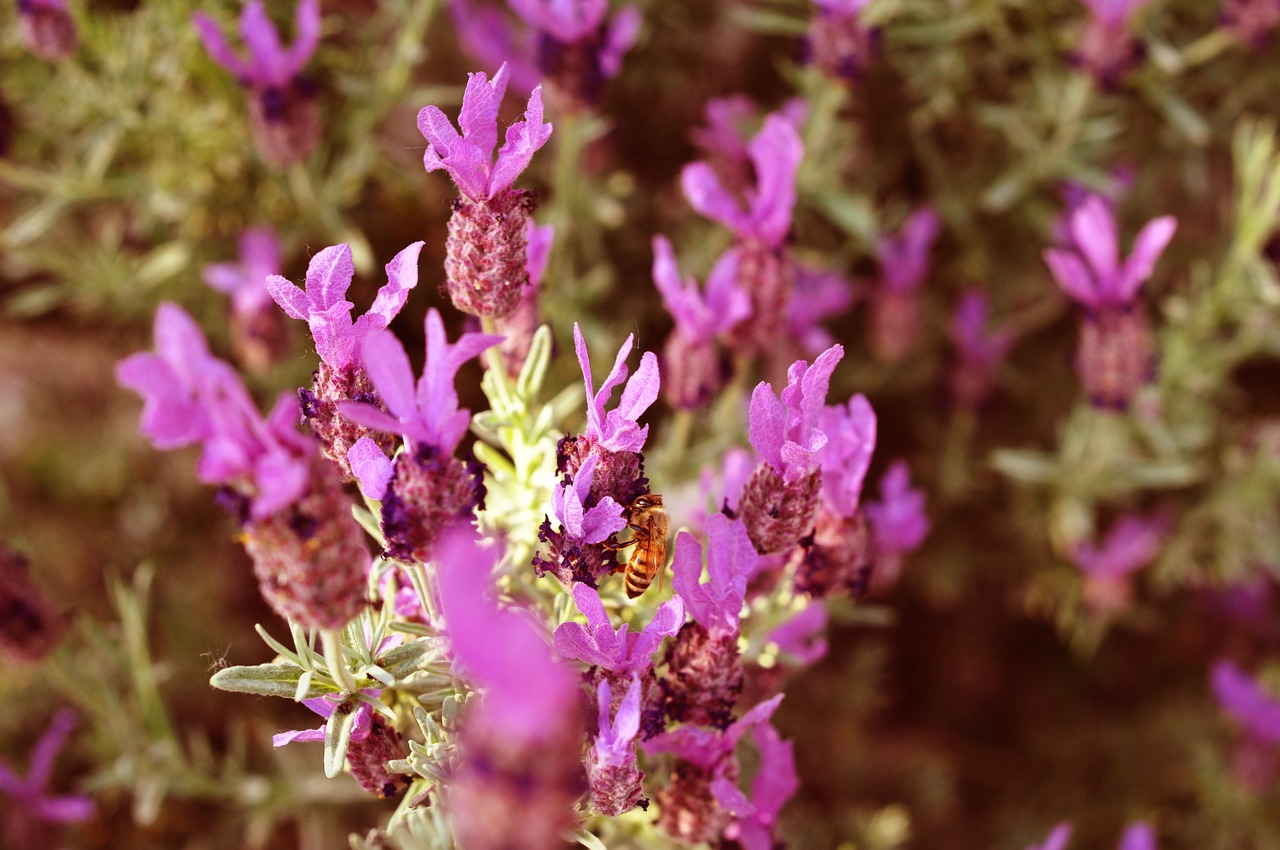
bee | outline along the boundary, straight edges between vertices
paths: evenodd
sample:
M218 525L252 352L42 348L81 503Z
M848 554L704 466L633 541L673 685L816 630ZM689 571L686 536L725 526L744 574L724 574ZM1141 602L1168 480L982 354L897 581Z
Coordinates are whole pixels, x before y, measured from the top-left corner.
M669 518L663 506L662 495L645 494L636 498L629 507L629 519L628 526L632 531L632 538L621 546L635 546L625 567L624 581L628 597L633 599L643 594L657 576L666 571L667 543L670 524Z

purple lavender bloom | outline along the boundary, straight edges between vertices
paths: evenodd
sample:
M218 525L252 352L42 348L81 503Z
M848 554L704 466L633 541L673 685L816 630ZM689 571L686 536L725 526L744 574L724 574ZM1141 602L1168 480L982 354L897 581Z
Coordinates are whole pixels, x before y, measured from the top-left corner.
M828 621L828 612L826 606L819 602L812 602L784 623L774 629L768 634L767 641L776 645L782 654L793 659L801 665L812 665L825 656L828 648L828 643L823 635Z
M1133 17L1151 0L1082 0L1089 11L1089 18L1084 27L1073 59L1091 73L1102 87L1112 87L1119 81L1120 77L1139 61L1141 53L1132 31Z
M904 460L895 460L880 481L881 501L869 503L864 510L871 524L876 548L879 553L887 555L901 555L914 551L928 534L931 525L925 510L925 497L923 491L911 487L908 466Z
M708 276L704 292L700 294L696 279L691 276L685 279L681 276L671 244L665 237L655 236L653 240L654 260L652 270L653 279L666 308L673 318L677 329L691 341L708 342L751 315L750 297L738 287L738 254L733 251L726 252L715 264Z
M717 512L707 519L707 568L709 579L708 583L700 583L703 567L703 547L693 535L682 531L677 538L673 566L673 585L691 616L712 635L737 634L748 580L756 568L759 557L743 524Z
M1123 577L1142 568L1157 556L1167 531L1168 521L1162 514L1150 517L1126 516L1115 523L1105 540L1098 547L1088 543L1077 543L1072 552L1072 557L1081 570L1090 576L1114 578Z
M212 356L200 327L180 307L166 302L159 306L154 324L157 354L137 353L117 365L117 381L144 396L141 430L159 450L173 449L199 442L205 447L198 469L202 482L235 485L252 491L251 517L259 520L271 515L300 498L309 480L309 460L316 446L296 431L297 401L284 394L264 421L232 367Z
M300 730L292 730L275 734L272 739L273 748L278 748L296 742L324 741L326 727L322 726L314 729ZM344 695L333 695L301 700L302 704L314 713L327 720L343 700ZM356 709L351 742L363 741L369 735L372 706L361 701ZM381 691L374 689L364 689L359 692L376 698Z
M598 685L597 698L599 714L597 734L585 760L590 787L592 808L599 813L610 816L618 816L643 802L642 774L637 767L635 739L640 730L641 714L641 679L634 677L611 722L612 691L607 680L601 680Z
M1057 825L1050 833L1042 844L1029 845L1025 850L1064 850L1071 837L1072 829L1071 824L1063 822Z
M828 436L819 429L830 379L844 352L843 347L836 344L818 356L811 366L805 360L797 360L788 371L788 385L778 397L769 383L760 381L753 392L749 408L749 437L751 444L761 458L781 474L786 482L794 482L812 473L818 466L818 454L828 441Z
M418 128L429 144L423 158L427 172L444 169L463 194L474 201L492 200L507 189L528 165L534 153L543 146L551 134L552 125L543 122L543 107L540 88L535 88L529 99L524 120L510 125L506 131L505 142L494 157L498 134L498 111L509 80L505 64L490 81L484 72L470 73L459 118L460 134L440 109L432 105L424 107L418 114Z
M54 60L65 58L75 51L78 43L78 35L75 24L64 0L18 0L18 20L20 37L27 49L41 59Z
M1223 29L1230 33L1242 43L1257 48L1264 46L1280 21L1280 0L1222 0L1220 16L1220 23Z
M577 582L572 590L576 607L587 619L587 625L567 621L556 628L553 641L555 649L561 656L602 668L621 676L641 675L653 666L653 656L664 638L675 635L685 622L685 605L679 597L675 597L659 606L648 626L638 635L628 634L629 624L624 624L614 631L596 589Z
M1118 231L1114 215L1106 199L1097 195L1090 195L1070 217L1068 227L1074 249L1047 249L1043 256L1054 278L1066 294L1084 307L1095 310L1124 307L1133 302L1142 283L1150 277L1158 260L1174 234L1177 224L1175 217L1165 216L1149 221L1139 233L1130 256L1122 264L1119 259Z
M792 742L783 741L771 724L765 723L754 727L752 732L760 757L760 767L753 781L751 799L747 798L734 783L720 777L713 781L712 788L717 798L736 818L735 822L725 830L725 837L738 843L746 850L770 850L774 847L773 830L778 814L799 787Z
M1012 333L1005 327L989 328L990 306L988 297L979 290L972 289L965 292L955 310L951 324L951 336L960 354L961 360L966 368L980 368L989 369L1005 357L1013 342Z
M403 307L409 293L418 283L418 258L424 242L415 242L398 253L385 268L389 281L379 291L370 309L352 323L351 315L354 305L345 298L355 273L351 250L347 244L328 247L317 253L309 263L304 290L283 277L275 274L266 277L266 290L289 317L308 322L320 359L336 371L360 365L361 344L371 332L386 328Z
M439 311L432 307L425 318L426 358L422 374L415 387L409 358L398 338L389 331L376 331L365 339L361 349L364 366L387 408L388 413L371 405L354 402L341 402L340 409L345 416L369 428L404 436L411 452L428 445L444 456L455 451L470 423L470 410L459 408L454 382L457 371L469 360L502 340L496 334L464 333L456 343L449 344Z
M760 724L767 723L783 698L783 693L755 706L723 731L699 726L685 725L652 737L642 744L648 754L671 753L711 773L717 778L727 775L728 763L733 762L734 749L744 734Z
M842 273L798 262L793 264L794 280L793 296L787 306L787 322L790 337L799 343L800 356L811 357L830 347L834 341L830 333L820 325L822 321L845 313L857 299L851 283Z
M620 9L609 22L605 20L609 6L608 0L508 0L509 6L529 25L540 33L538 48L538 67L558 94L563 94L567 109L596 104L602 95L605 81L617 75L621 67L622 58L634 43L639 33L642 17L638 8L630 6Z
M818 452L818 458L822 471L822 496L826 504L842 518L852 517L858 508L862 488L875 448L877 436L877 421L875 413L865 396L857 394L844 406L839 405L824 407L819 419L819 426L828 439Z
M575 352L584 378L587 400L587 425L585 436L597 446L608 451L642 452L649 426L638 427L637 420L657 398L660 386L659 370L656 356L650 352L643 353L637 372L628 380L627 358L633 346L634 335L629 335L619 350L612 368L599 390L594 390L588 351L579 326L575 322L574 329ZM610 411L604 410L615 388L626 382L618 406Z
M585 460L570 484L560 482L553 494L553 506L556 517L570 539L590 544L599 544L626 527L627 523L622 506L609 496L605 496L589 509L583 507L590 493L598 457L593 455Z
M1121 838L1118 850L1157 850L1157 843L1155 831L1150 825L1144 822L1134 822L1127 827Z
M0 832L5 837L7 847L43 847L52 845L49 824L86 821L94 815L95 808L91 798L79 795L55 795L48 791L55 759L76 724L75 713L69 709L63 709L55 714L48 727L34 746L26 777L21 776L0 762L0 793L12 799L12 805L6 808L7 815Z
M929 252L940 228L937 214L929 207L922 207L912 212L902 226L899 236L883 235L877 243L877 255L881 270L881 281L884 289L899 294L915 292L923 281L929 270Z
M318 0L300 0L295 16L296 38L292 46L284 48L262 0L251 0L241 13L240 28L249 55L245 60L233 50L215 21L204 13L196 12L193 21L201 41L212 59L239 79L250 92L249 109L255 136L264 160L276 167L283 167L306 158L319 140L321 133L314 86L301 75L302 68L316 51L320 36L320 9Z
M542 76L533 57L536 50L528 31L519 32L508 17L492 4L470 0L449 0L449 10L459 42L463 49L495 74L504 64L508 66L511 83L520 94L530 93L541 82Z
M280 246L275 232L268 227L246 229L239 238L239 262L207 265L203 271L203 278L209 286L231 297L233 309L236 314L251 318L272 304L272 298L266 287L266 278L279 274L281 266Z
M494 546L482 544L466 524L457 524L440 533L437 550L439 593L453 659L466 676L484 691L482 706L485 718L510 737L525 742L543 740L574 718L578 692L577 679L566 666L555 662L544 640L520 617L508 609L502 609L492 597L491 572L499 554Z
M757 241L772 249L780 248L789 230L796 196L795 179L803 154L803 143L791 122L778 113L768 115L761 130L750 142L748 148L756 176L755 186L745 190L743 204L722 182L711 166L704 162L695 162L684 167L681 179L685 196L696 211L729 227L742 241Z
M1271 744L1280 744L1280 699L1264 691L1257 682L1231 661L1223 659L1214 666L1211 678L1212 689L1224 711L1243 727L1248 736L1254 740Z
M748 96L739 94L708 100L704 108L704 126L696 128L690 134L691 141L704 152L707 161L720 177L723 186L735 195L743 192L755 180L749 145L751 124L759 124L757 105ZM807 104L803 98L796 97L785 102L776 114L789 121L798 132L802 127L807 116Z
M830 76L850 82L855 81L869 65L878 48L879 31L862 25L860 15L870 0L815 0L817 11L812 20L805 43L808 61Z

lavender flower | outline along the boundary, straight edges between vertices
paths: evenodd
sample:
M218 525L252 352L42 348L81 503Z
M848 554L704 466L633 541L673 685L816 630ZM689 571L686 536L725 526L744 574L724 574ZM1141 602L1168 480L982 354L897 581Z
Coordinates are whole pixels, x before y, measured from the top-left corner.
M390 556L403 560L428 561L436 532L455 519L470 517L483 499L483 483L479 471L453 456L470 423L470 410L460 409L453 379L463 364L501 340L495 335L464 333L455 344L448 343L440 313L432 307L425 318L426 358L422 375L415 387L409 359L398 338L382 329L367 336L361 348L365 370L387 409L350 400L337 405L342 416L369 429L404 436L407 451L396 458L392 472L376 456L377 446L366 438L356 443L348 459L367 496L382 500L382 526Z
M20 37L25 47L40 59L57 60L67 57L75 51L78 43L78 35L75 23L64 0L17 0L18 20Z
M607 0L509 0L509 5L522 19L539 32L537 59L539 68L566 112L595 106L602 96L605 82L619 72L623 57L637 39L642 20L639 8L627 6L619 10L609 22L605 20L609 7Z
M707 162L719 177L722 186L735 195L742 195L754 182L754 171L749 144L752 124L758 129L760 121L756 104L746 95L731 95L726 97L709 99L704 106L704 126L692 130L690 139L704 154ZM790 122L798 133L802 127L807 116L808 104L802 97L794 97L785 102L775 114Z
M793 264L794 282L793 297L788 305L787 316L788 333L797 357L815 357L834 343L833 336L819 323L844 313L854 304L856 297L851 281L837 271L799 262Z
M63 631L63 624L48 594L31 578L28 559L0 544L0 613L0 651L14 659L34 662L42 660L55 648Z
M1155 831L1150 825L1144 822L1134 822L1128 826L1122 835L1118 850L1157 850L1157 844Z
M404 757L404 746L400 733L366 702L360 702L354 710L355 716L347 754L347 764L352 775L366 792L381 798L396 796L410 785L407 775L392 773L386 769L386 762ZM273 746L277 748L296 742L325 740L325 727L315 729L286 731L273 736ZM303 705L327 720L343 701L339 695L302 700ZM381 691L374 689L362 689L360 693L376 698Z
M809 62L829 76L853 83L862 75L875 57L879 42L879 30L862 25L860 15L870 0L815 0L816 9L806 39L806 52Z
M910 474L906 462L900 459L893 462L880 481L880 501L867 504L865 511L872 527L877 553L882 556L901 556L916 550L930 530L930 522L925 511L925 499L923 491L911 487L909 478Z
M828 646L824 634L828 620L827 607L819 602L811 602L783 624L773 629L767 636L767 642L775 645L784 659L789 658L804 666L812 665L825 656Z
M1135 16L1151 0L1082 0L1087 8L1089 15L1073 58L1104 87L1111 87L1118 83L1121 76L1137 64L1141 57L1141 50L1132 32L1132 23Z
M437 551L439 591L454 663L481 692L479 700L469 703L458 736L459 759L445 788L447 806L458 843L472 850L527 848L533 850L554 846L575 820L573 805L583 790L577 682L567 668L553 661L545 643L519 616L501 608L490 598L491 572L497 553L475 542L472 530L459 525L442 532Z
M94 815L95 808L91 798L79 795L57 795L50 793L49 786L52 777L54 759L65 744L76 723L75 714L68 708L54 714L49 726L34 746L26 777L22 776L0 762L0 794L10 798L0 835L4 835L6 846L17 848L50 846L53 841L50 825L86 821Z
M1126 516L1117 521L1099 547L1088 543L1078 543L1073 549L1071 555L1078 567L1085 573L1084 594L1086 602L1099 613L1114 612L1128 606L1132 597L1131 574L1148 564L1157 556L1167 531L1168 519L1160 514L1150 517Z
M715 841L734 820L729 807L737 804L742 796L727 793L728 788L735 787L739 777L739 767L733 751L746 732L768 721L783 697L777 696L754 707L722 731L688 724L652 737L642 745L647 754L671 753L677 757L671 784L656 794L660 810L659 823L673 838L690 843Z
M529 99L524 120L508 126L504 145L493 155L498 136L498 112L509 78L505 64L490 81L484 73L470 73L459 118L460 134L440 109L427 105L418 114L418 128L428 143L423 162L427 172L444 169L463 195L454 202L446 246L446 274L448 291L455 306L464 313L485 317L505 317L515 310L528 283L527 252L527 225L532 196L510 187L551 135L552 125L543 122L543 107L540 88L535 89Z
M264 161L275 168L283 168L307 158L319 140L321 133L315 86L300 73L318 46L320 34L320 9L318 0L300 0L295 15L296 40L289 48L284 48L262 0L249 0L241 14L240 29L250 56L245 60L233 50L217 24L207 15L197 12L192 20L208 54L215 62L234 75L248 91L248 106L255 139Z
M897 363L907 356L918 343L923 326L920 287L929 270L929 253L938 233L939 221L935 212L927 207L913 211L903 224L900 236L882 236L876 247L881 270L880 286L872 293L869 344L876 356L886 362Z
M699 293L696 279L681 277L670 242L659 236L654 238L653 278L665 306L675 321L675 329L668 338L664 352L667 395L673 406L686 409L697 409L708 403L728 380L731 366L726 355L716 344L716 337L728 332L751 315L751 298L737 286L739 264L737 252L727 252L718 260L707 278L705 293Z
M321 361L311 389L299 391L307 424L324 445L325 456L337 463L345 478L353 477L347 456L352 445L372 432L343 416L338 404L351 400L380 404L380 400L361 361L362 344L370 333L386 328L400 311L418 280L417 260L424 242L416 242L401 251L385 268L389 280L378 292L370 309L353 322L351 316L354 305L345 298L355 273L350 246L343 244L322 249L310 260L304 290L277 274L266 277L266 290L288 316L308 322ZM383 448L389 451L392 443L384 439Z
M573 586L572 592L577 609L588 619L586 625L571 621L557 626L552 643L561 656L599 667L624 681L634 676L640 676L653 667L653 657L664 638L676 635L685 621L685 606L679 597L673 598L659 606L649 624L638 634L629 634L629 625L624 623L615 632L596 590L579 582Z
M1059 286L1084 309L1076 367L1089 398L1100 407L1125 408L1135 392L1150 379L1154 358L1147 317L1136 300L1139 287L1152 274L1155 264L1176 231L1176 221L1171 215L1148 222L1139 233L1129 258L1120 263L1117 227L1109 205L1101 196L1090 196L1070 217L1068 227L1072 240L1072 249L1047 249L1043 256Z
M792 742L783 742L772 725L765 723L752 728L753 739L760 754L760 767L752 783L752 794L749 800L734 784L722 779L713 782L713 791L736 819L725 831L726 838L739 844L746 850L771 850L774 846L773 830L778 814L799 786L795 765Z
M644 774L638 769L634 741L640 729L641 713L641 680L635 677L611 722L612 693L608 681L599 681L598 689L599 731L586 757L586 764L592 807L596 812L609 816L617 816L638 806L647 809L648 803L643 796L642 782Z
M1064 822L1057 825L1050 833L1042 844L1028 846L1027 850L1064 850L1071 837L1072 832L1072 828L1070 824Z
M1214 666L1211 678L1212 689L1224 711L1243 727L1246 734L1253 740L1271 745L1280 744L1280 699L1269 694L1233 662L1223 659Z
M287 342L280 313L275 310L271 296L266 287L266 280L269 276L278 275L281 269L280 245L274 231L267 227L247 229L239 236L239 262L214 264L204 267L203 278L209 286L230 296L232 311L232 341L239 360L250 370L261 371L277 361L283 355Z
M817 506L821 477L817 453L827 443L827 435L818 428L831 375L843 354L842 346L834 345L818 357L811 366L803 360L797 361L789 368L787 386L780 398L774 395L771 385L761 382L754 390L750 405L749 438L762 460L745 486L740 504L740 513L758 551L763 554L783 551L795 545L812 527Z
M996 372L1014 342L1011 331L1005 327L988 328L990 304L985 294L977 290L969 290L962 297L953 314L949 334L956 347L958 356L951 374L950 387L954 402L960 409L971 411L981 406L990 395Z
M741 200L721 180L710 163L696 162L686 166L681 177L685 197L698 212L729 227L735 233L740 283L750 296L755 321L738 326L743 333L738 342L746 351L767 352L785 338L786 319L793 288L793 271L784 251L784 241L789 230L796 196L795 182L804 147L791 121L776 112L766 117L762 128L747 146L755 175L755 184L743 190Z
M606 543L613 535L627 527L623 506L607 495L597 500L588 507L595 469L600 457L591 454L573 477L565 476L553 493L553 508L560 530L552 531L550 518L545 518L538 538L549 545L549 557L535 557L534 565L540 575L549 570L567 587L577 581L596 588L599 579L616 568L612 550Z
M542 73L537 66L533 33L516 25L492 3L474 0L450 0L448 7L459 44L488 70L495 72L505 64L508 68L511 83L517 93L530 93L542 80Z

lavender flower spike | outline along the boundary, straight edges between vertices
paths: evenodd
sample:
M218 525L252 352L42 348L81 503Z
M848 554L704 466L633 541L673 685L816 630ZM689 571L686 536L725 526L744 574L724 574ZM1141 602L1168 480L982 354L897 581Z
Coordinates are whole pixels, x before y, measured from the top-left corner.
M774 395L772 386L764 381L758 384L752 394L749 411L749 439L758 454L790 484L809 474L816 468L817 454L827 442L827 436L818 428L830 379L844 352L843 347L837 344L824 351L811 365L801 359L793 363L788 372L788 384L779 397Z
M599 456L592 455L585 460L571 484L559 483L553 495L553 506L556 516L571 539L591 544L599 544L626 527L627 522L623 514L623 507L607 495L589 509L583 507L589 495Z
M239 238L239 262L211 264L203 268L203 278L209 286L230 296L232 312L232 339L237 358L251 370L262 371L283 356L287 342L283 318L274 305L265 283L268 277L281 271L280 246L275 232L268 227L246 229Z
M1096 310L1121 307L1132 303L1142 283L1151 276L1157 261L1174 234L1178 222L1171 215L1149 221L1136 237L1131 255L1122 264L1119 259L1118 230L1110 205L1103 196L1091 195L1070 216L1068 227L1075 250L1047 249L1043 256L1055 279L1066 294L1082 306Z
M540 88L535 88L529 99L524 120L512 124L507 130L504 144L493 158L498 134L498 111L509 80L505 64L494 76L491 82L483 72L470 73L459 118L460 134L440 109L430 105L423 108L418 114L418 128L429 144L423 158L427 172L443 169L448 172L461 192L473 201L490 201L506 190L529 164L534 153L543 146L551 134L552 125L543 122L543 108Z
M537 41L538 68L549 83L549 93L565 112L596 105L602 97L605 82L619 72L623 56L636 41L642 20L639 9L633 6L622 7L609 22L605 20L609 6L608 0L509 0L510 7L540 35Z
M713 635L726 634L737 635L748 580L755 568L759 558L743 524L718 512L707 519L707 567L709 582L701 583L703 547L688 531L678 534L673 564L673 585L693 619Z
M319 140L321 133L314 86L300 74L317 48L320 36L320 9L318 0L300 0L295 16L297 36L292 46L284 48L262 0L250 0L241 14L240 29L249 54L247 59L241 58L230 46L218 25L208 15L198 12L192 18L200 39L213 60L238 78L250 90L249 109L255 137L264 160L276 167L283 167L306 158Z
M681 276L671 244L665 237L656 235L653 239L654 260L652 270L653 278L664 305L672 317L678 330L692 341L707 342L751 316L751 305L749 296L737 286L738 258L735 252L727 252L718 260L707 278L705 292L699 293L696 279Z
M1214 666L1211 677L1212 689L1224 711L1240 724L1252 739L1270 744L1280 744L1280 698L1270 695L1259 686L1257 682L1232 662L1224 659Z
M881 500L867 505L865 511L872 527L877 552L882 555L900 556L915 550L930 530L930 522L925 511L924 492L911 487L909 470L905 461L900 459L893 462L880 481Z
M586 625L571 621L561 624L554 633L553 645L561 656L604 668L610 672L624 676L640 675L653 665L653 656L664 637L674 636L685 622L685 607L680 598L675 597L659 606L648 626L638 635L628 635L629 626L625 623L615 631L595 589L578 582L572 590L577 609L588 619Z
M822 495L824 502L842 518L850 518L856 513L860 500L863 484L875 449L877 436L877 415L864 395L856 394L845 404L825 407L818 425L828 438L818 454L822 472Z
M641 679L634 677L611 723L609 714L612 703L611 689L607 680L600 681L598 687L599 731L586 758L587 775L591 789L591 803L596 812L609 816L618 816L643 802L642 775L636 764L635 739L640 730L641 710Z
M937 214L930 208L925 207L916 210L907 218L898 237L882 236L877 245L877 255L880 263L883 286L893 292L904 293L917 289L927 273L929 264L929 251L938 233L939 221Z
M583 374L587 397L587 428L585 433L598 447L610 451L641 452L647 437L648 426L638 427L637 420L658 397L660 381L657 359L651 352L645 352L634 376L629 381L626 360L632 348L634 335L629 335L618 352L613 367L598 391L594 391L589 355L581 330L575 322L574 329L575 352ZM626 382L618 406L610 411L604 410L615 388Z
M0 793L13 799L13 805L5 808L7 815L0 831L8 847L46 847L56 843L50 833L50 824L84 821L93 816L95 808L91 799L84 796L54 796L47 790L53 773L54 760L76 724L75 714L69 709L63 709L56 714L34 747L27 776L22 777L0 762Z

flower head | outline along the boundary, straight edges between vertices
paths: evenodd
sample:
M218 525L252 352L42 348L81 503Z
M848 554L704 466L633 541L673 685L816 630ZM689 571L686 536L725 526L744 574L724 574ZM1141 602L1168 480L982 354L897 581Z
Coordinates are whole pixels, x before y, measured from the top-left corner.
M813 471L816 466L817 454L828 441L827 435L819 429L830 379L843 354L843 347L837 344L820 354L811 365L803 360L795 361L788 371L788 384L779 397L774 395L772 386L763 381L753 391L749 409L749 439L756 452L789 482L795 481Z
M686 197L697 212L728 226L742 240L762 242L772 248L780 248L790 227L796 195L795 182L803 151L803 144L791 121L776 112L766 117L763 127L749 144L748 150L756 175L755 186L747 189L743 203L728 189L708 163L696 162L685 167L681 180Z
M210 287L231 296L233 308L238 315L253 315L272 303L272 299L266 288L266 278L280 273L281 261L279 241L272 229L268 227L246 229L239 238L239 262L214 264L204 267L203 278Z
M556 516L568 536L574 540L590 544L599 544L627 526L622 507L611 497L605 496L589 509L583 507L590 493L598 456L592 455L585 460L570 483L560 482L553 494L553 506Z
M723 778L715 779L712 788L717 797L734 816L736 820L726 831L726 838L735 839L746 850L770 850L774 847L773 828L779 812L799 787L792 742L783 741L771 724L765 723L752 728L753 739L760 754L760 766L752 784L750 800L738 789L737 785Z
M939 221L936 213L927 207L915 210L906 220L899 236L882 236L876 245L884 288L894 292L903 293L915 291L926 276L929 266L929 252L938 233Z
M753 707L723 731L699 726L685 725L652 737L642 745L648 754L671 753L693 764L718 776L725 776L727 763L733 760L734 749L743 736L754 727L768 722L783 698L783 693Z
M708 276L704 293L699 293L697 281L691 277L682 279L671 244L665 237L655 236L653 240L654 258L652 275L667 311L671 314L679 331L690 340L701 342L709 341L750 316L752 310L750 297L738 285L739 256L733 251L726 252L716 263Z
M279 275L270 275L266 281L267 291L290 318L308 321L319 357L335 370L359 363L361 344L371 332L385 328L404 306L409 291L418 284L417 261L424 242L416 242L404 249L385 268L389 281L379 291L370 309L353 323L350 315L355 305L345 299L355 271L350 247L345 244L324 248L311 259L306 276L305 291Z
M1013 343L1012 333L1005 327L992 329L988 327L990 319L990 304L985 294L978 290L972 289L965 292L953 314L950 329L951 337L960 353L961 360L970 367L990 367L1002 360Z
M730 519L720 512L707 519L707 560L708 582L700 583L703 566L703 547L693 535L682 531L677 538L673 566L673 585L692 617L710 632L737 634L748 580L755 570L759 557L744 525L739 521Z
M516 25L493 4L471 0L450 0L448 7L459 44L484 67L495 72L505 64L508 68L510 82L517 93L530 93L540 82L542 77L534 58L535 48L531 32Z
M233 50L216 22L206 14L198 12L192 18L201 41L212 59L247 85L261 87L282 87L288 85L300 72L317 48L320 35L320 9L318 0L300 0L295 13L296 40L288 49L282 46L278 31L268 15L263 0L252 0L244 6L240 21L241 34L248 51L248 58L244 59Z
M628 634L629 624L624 624L614 631L597 590L581 583L573 585L573 597L578 609L587 619L586 625L571 621L562 624L555 630L553 644L559 654L624 676L640 674L652 666L654 654L664 638L675 635L685 622L685 606L677 596L659 606L648 626L638 635Z
M18 22L20 36L25 46L37 57L48 60L62 59L75 51L78 41L76 26L64 0L21 0L18 4Z
M838 271L797 262L792 265L794 276L793 295L787 305L787 322L790 336L799 342L800 351L808 356L815 356L833 344L832 336L820 323L829 318L843 314L855 302L855 293L849 280Z
M924 492L911 487L907 463L900 459L893 462L880 481L880 501L868 504L864 510L871 524L877 551L883 554L905 554L916 549L930 530L930 522L925 509Z
M4 823L0 828L0 835L5 836L7 846L22 847L47 846L51 843L48 824L84 821L93 816L95 808L91 798L79 795L54 795L49 790L54 761L76 724L75 714L69 709L63 709L55 714L48 727L35 745L26 777L22 776L0 762L0 794L11 798L13 805L8 807Z
M609 451L641 452L647 437L648 426L638 427L637 420L655 401L659 393L660 381L657 359L652 352L644 352L637 372L628 380L627 358L632 348L634 335L629 335L617 354L613 367L598 391L594 391L588 350L579 326L575 322L574 329L575 352L583 375L587 398L587 428L585 434L600 447ZM610 411L604 410L615 388L626 382L618 406Z
M1087 198L1071 216L1067 224L1074 249L1047 249L1043 256L1053 276L1066 294L1082 306L1092 309L1123 307L1133 301L1141 284L1151 276L1155 265L1176 230L1177 222L1171 215L1149 221L1136 237L1131 255L1122 264L1119 259L1118 231L1113 212L1104 197L1094 195Z
M402 344L391 331L379 330L369 335L361 347L364 367L387 408L387 413L373 406L356 402L343 402L340 406L343 415L372 429L404 435L413 448L429 446L448 456L455 451L470 422L470 411L459 407L454 381L457 372L464 363L502 340L497 335L465 333L455 343L449 344L439 312L432 307L425 318L426 358L422 374L415 387L411 365Z
M1232 662L1224 659L1214 666L1211 677L1212 689L1224 711L1241 725L1251 738L1270 744L1280 744L1280 698L1270 695L1259 686L1256 681Z
M418 128L429 144L423 158L426 171L446 170L462 193L475 201L490 200L508 188L531 161L533 154L545 144L552 131L551 124L543 122L543 107L540 87L534 89L529 99L524 120L510 125L506 131L505 142L494 157L498 134L498 112L509 79L505 64L494 76L491 82L483 72L470 73L458 121L461 135L440 109L434 106L423 107L418 116Z

